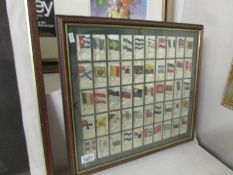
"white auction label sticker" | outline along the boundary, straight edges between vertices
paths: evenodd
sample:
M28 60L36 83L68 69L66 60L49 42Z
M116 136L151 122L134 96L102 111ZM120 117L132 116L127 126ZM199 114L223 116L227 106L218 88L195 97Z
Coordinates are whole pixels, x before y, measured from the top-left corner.
M92 154L88 154L81 156L81 163L84 164L94 161L95 159L94 153L90 153Z
M73 33L68 33L69 42L71 43L75 43L75 39Z

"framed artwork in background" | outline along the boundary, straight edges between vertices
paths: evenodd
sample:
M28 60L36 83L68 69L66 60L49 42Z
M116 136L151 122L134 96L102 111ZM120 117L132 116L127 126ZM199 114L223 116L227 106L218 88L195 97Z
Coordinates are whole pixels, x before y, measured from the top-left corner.
M200 57L202 45L203 25L198 25L154 22L150 21L130 20L95 18L83 17L57 16L57 28L59 40L60 62L64 110L66 125L68 149L71 174L87 174L131 160L144 156L168 147L192 140L195 126L195 118L197 102L200 66Z

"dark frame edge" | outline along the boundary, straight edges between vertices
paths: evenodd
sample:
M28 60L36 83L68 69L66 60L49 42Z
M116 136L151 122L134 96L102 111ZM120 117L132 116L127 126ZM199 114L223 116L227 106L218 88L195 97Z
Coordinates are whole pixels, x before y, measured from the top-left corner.
M48 117L46 101L44 83L42 68L42 61L40 47L39 34L37 24L37 18L35 6L35 1L27 0L28 9L29 23L31 39L33 57L35 76L37 95L38 100L39 112L41 124L41 128L44 151L45 159L46 170L48 175L54 175L54 169L53 162L51 145L49 128Z

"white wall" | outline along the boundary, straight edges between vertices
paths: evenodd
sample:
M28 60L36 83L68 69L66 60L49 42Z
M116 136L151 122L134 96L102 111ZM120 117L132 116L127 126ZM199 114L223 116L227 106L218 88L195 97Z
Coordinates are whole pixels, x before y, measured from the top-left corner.
M201 144L203 145L233 168L233 111L221 106L221 102L228 73L233 55L233 25L232 21L233 13L233 1L229 0L186 0L185 2L182 22L204 24L204 37L203 56L201 73L200 92L198 111L197 130L197 135Z

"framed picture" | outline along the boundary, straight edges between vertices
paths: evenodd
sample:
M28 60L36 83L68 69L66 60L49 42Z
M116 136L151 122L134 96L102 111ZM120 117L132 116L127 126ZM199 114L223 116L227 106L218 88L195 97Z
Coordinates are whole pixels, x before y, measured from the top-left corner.
M197 102L198 81L200 66L200 55L202 44L203 25L198 25L167 23L161 23L148 21L81 17L58 16L57 21L60 55L60 64L62 80L64 109L67 134L70 166L72 174L87 174L131 160L138 158L165 148L185 142L193 139L194 125Z
M227 107L233 110L233 61L232 61L228 77L227 82L224 93L222 101L222 105Z

